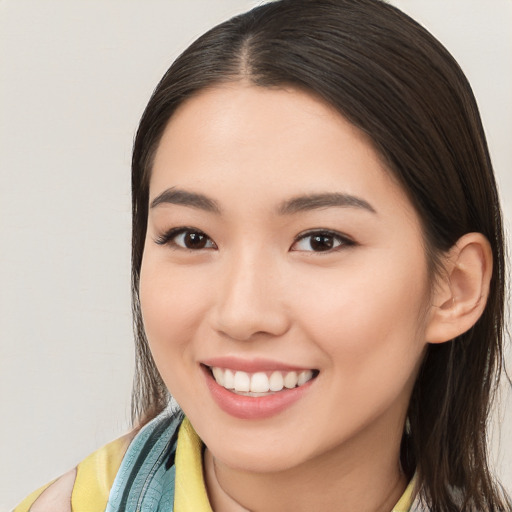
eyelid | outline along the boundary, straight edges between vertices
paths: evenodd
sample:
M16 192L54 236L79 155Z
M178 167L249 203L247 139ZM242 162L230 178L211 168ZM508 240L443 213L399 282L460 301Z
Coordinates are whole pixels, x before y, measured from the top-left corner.
M194 252L206 249L217 249L215 242L203 231L197 228L190 226L180 226L167 230L156 238L154 238L154 242L159 245L169 245L171 248L189 250ZM335 239L339 242L335 247L322 251L316 251L312 249L311 251L303 250L297 250L297 252L331 253L344 248L356 245L356 242L350 237L342 233L330 229L320 228L315 228L302 232L296 236L290 250L294 251L293 247L299 242L309 237L316 235L320 235L329 236ZM212 246L212 247L195 248L185 247L175 242L174 239L180 235L188 232L199 234L205 236Z
M181 226L179 227L171 228L160 235L156 238L154 238L154 242L159 245L168 245L173 248L183 249L195 252L196 251L207 249L217 248L215 242L203 231L197 228L190 226ZM190 232L203 235L212 243L213 247L209 247L200 249L195 249L184 247L177 244L173 241L177 236L186 232Z
M329 254L337 251L343 248L350 247L356 245L356 242L349 236L334 230L329 229L315 228L302 232L298 235L296 237L290 249L293 250L293 246L305 238L310 237L316 235L325 235L330 236L338 240L340 244L333 248L328 250L322 251L313 251L315 250L307 251L300 251L303 252L310 252L320 254L325 253Z

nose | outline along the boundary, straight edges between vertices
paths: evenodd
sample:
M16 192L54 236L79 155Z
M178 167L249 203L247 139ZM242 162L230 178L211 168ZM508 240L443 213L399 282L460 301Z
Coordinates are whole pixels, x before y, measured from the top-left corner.
M235 256L229 261L225 262L217 291L213 316L214 329L223 335L235 340L242 341L253 339L259 335L276 337L285 334L290 326L290 317L285 303L283 285L278 266L271 258L264 258L260 252L252 251L244 254Z

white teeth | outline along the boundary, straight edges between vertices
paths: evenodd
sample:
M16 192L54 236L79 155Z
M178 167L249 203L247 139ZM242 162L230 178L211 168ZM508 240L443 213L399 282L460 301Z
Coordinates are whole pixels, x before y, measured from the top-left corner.
M250 376L246 372L236 371L234 378L234 387L235 391L246 392L250 391Z
M225 370L224 372L224 376L223 383L217 381L218 383L227 389L234 389L234 375L232 371L230 370ZM219 367L218 369L222 372L222 371ZM215 373L214 376L215 378Z
M313 376L313 372L310 370L305 370L300 373L298 377L298 386L300 386L304 384L310 380Z
M235 371L228 369L223 369L216 366L211 368L214 379L217 383L227 389L240 393L259 393L277 392L281 391L285 388L290 389L303 385L313 378L313 370L305 370L298 373L294 371L286 372L274 371L269 375L265 372L258 372L251 374L241 371Z
M284 386L289 389L293 388L297 385L298 381L298 376L296 372L288 372L284 378Z
M252 375L250 383L250 392L265 392L269 391L269 380L266 374L262 372L259 372Z
M216 367L215 366L212 370L214 377L217 382L218 383L223 386L224 384L224 373L220 368Z
M277 371L274 371L271 375L269 382L269 387L270 391L274 391L274 392L282 390L284 385L284 381L283 377L281 373Z

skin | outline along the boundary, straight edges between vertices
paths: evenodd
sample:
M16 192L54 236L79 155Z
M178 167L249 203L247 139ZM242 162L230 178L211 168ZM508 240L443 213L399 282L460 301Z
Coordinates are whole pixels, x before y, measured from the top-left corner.
M386 170L367 138L329 106L303 91L255 87L242 81L205 90L183 104L170 120L157 150L150 183L150 204L165 191L178 189L207 196L218 205L219 212L209 211L200 204L173 204L165 201L150 208L140 284L142 311L150 348L163 379L207 447L205 459L206 482L213 508L218 511L281 511L285 510L390 511L405 489L406 479L400 470L399 447L409 399L433 321L431 288L419 218L406 195ZM271 418L252 420L235 418L220 409L210 396L200 362L218 356L234 356L248 361L264 358L320 371L308 390L296 403ZM282 203L299 196L334 192L354 196L371 206L327 206L285 213L278 211ZM205 248L188 249L180 236L157 243L170 229L184 226L207 235ZM337 231L333 250L314 251L306 231ZM449 303L450 287L439 289L448 293L440 299Z

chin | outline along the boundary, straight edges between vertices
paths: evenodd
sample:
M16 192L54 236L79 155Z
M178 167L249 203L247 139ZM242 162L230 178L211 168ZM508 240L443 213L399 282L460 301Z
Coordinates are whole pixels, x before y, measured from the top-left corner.
M215 459L230 468L249 473L275 473L284 472L300 465L309 457L299 453L295 447L290 453L282 449L278 450L274 448L268 449L264 449L258 444L238 447L233 445L226 447L221 445L209 447L210 450Z

